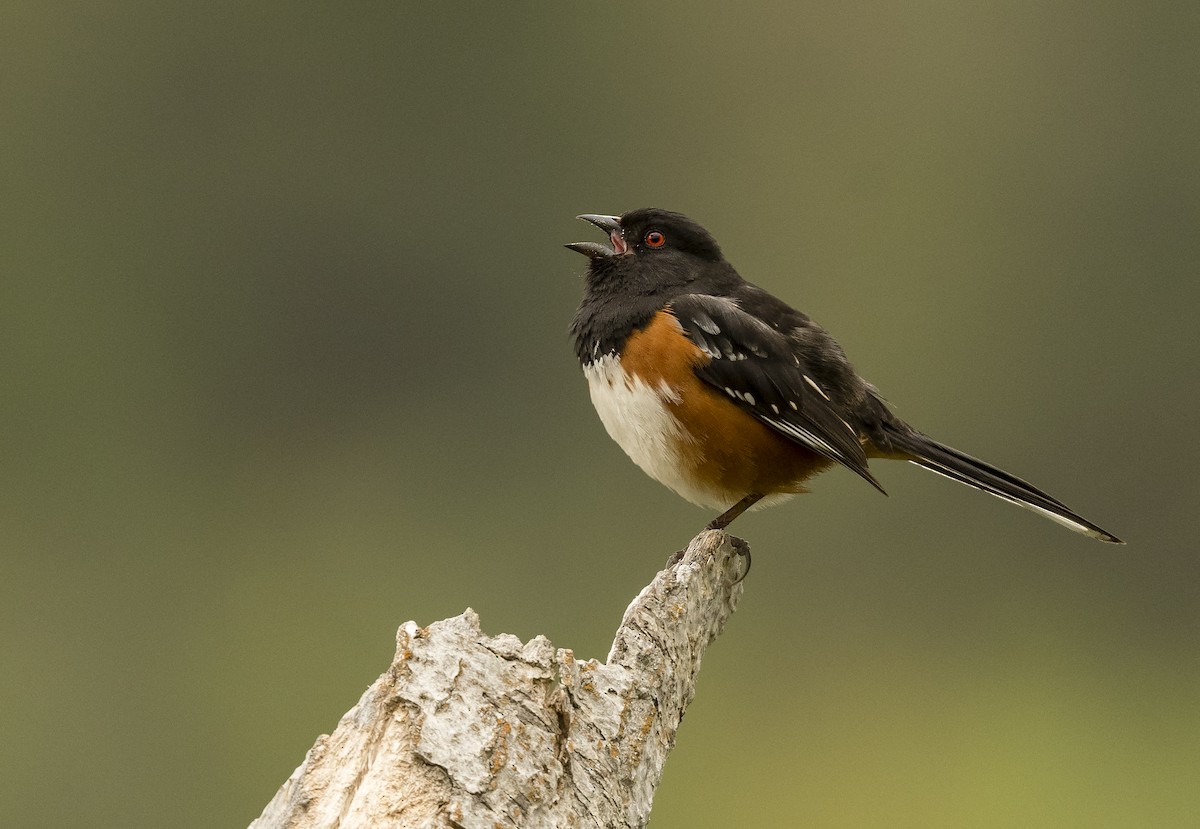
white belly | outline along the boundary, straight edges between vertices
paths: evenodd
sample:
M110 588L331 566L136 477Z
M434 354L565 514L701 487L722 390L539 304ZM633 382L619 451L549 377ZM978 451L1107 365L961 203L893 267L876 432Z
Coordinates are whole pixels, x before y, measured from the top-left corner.
M615 356L609 355L584 368L592 402L609 435L643 471L692 503L711 509L725 509L732 504L728 497L702 485L689 474L691 466L681 455L679 446L693 443L691 435L686 432L666 405L666 401L677 399L677 392L664 383L655 388L636 377L626 374Z

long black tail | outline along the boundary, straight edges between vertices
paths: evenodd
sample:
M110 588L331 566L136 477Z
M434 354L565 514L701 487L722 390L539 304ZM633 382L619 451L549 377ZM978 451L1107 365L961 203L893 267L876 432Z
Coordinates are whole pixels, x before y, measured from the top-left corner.
M1123 543L1120 539L1079 515L1060 502L1027 482L996 467L953 448L935 441L907 426L886 424L882 441L891 451L892 456L908 459L913 463L949 478L1034 511L1075 531L1106 542Z

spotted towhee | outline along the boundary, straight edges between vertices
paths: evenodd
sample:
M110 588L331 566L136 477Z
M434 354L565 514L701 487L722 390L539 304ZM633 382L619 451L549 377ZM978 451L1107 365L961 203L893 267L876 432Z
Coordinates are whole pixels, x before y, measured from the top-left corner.
M609 434L645 472L696 505L725 511L707 526L721 530L748 508L774 503L804 491L809 478L839 462L883 492L867 465L869 457L905 460L1027 508L1093 538L1120 544L1120 540L1032 485L996 467L929 438L894 416L874 387L857 375L839 346L824 329L768 292L743 280L705 229L685 216L660 209L639 209L620 216L580 215L609 235L611 245L580 241L566 246L590 258L584 296L570 328L593 402Z

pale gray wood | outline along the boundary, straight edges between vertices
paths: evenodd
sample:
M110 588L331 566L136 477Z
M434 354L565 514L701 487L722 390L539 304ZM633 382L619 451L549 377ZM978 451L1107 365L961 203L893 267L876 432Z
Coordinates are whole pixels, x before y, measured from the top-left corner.
M719 635L741 596L742 585L731 583L744 565L724 532L706 531L693 539L681 561L660 572L627 608L606 662L576 660L570 649L557 649L541 635L525 643L510 634L484 635L474 610L423 628L410 621L399 628L394 662L339 723L332 735L321 736L250 829L292 829L390 827L484 828L643 827L648 820L653 796L684 712L691 699L705 648Z

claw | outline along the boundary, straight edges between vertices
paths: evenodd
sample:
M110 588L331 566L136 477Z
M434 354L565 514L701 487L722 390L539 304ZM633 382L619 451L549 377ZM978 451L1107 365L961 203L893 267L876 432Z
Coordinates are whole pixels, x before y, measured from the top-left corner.
M744 557L745 561L745 567L740 576L731 583L735 586L745 579L750 571L752 560L751 556L750 545L743 539L736 537L730 536L730 542L735 552L739 556Z

